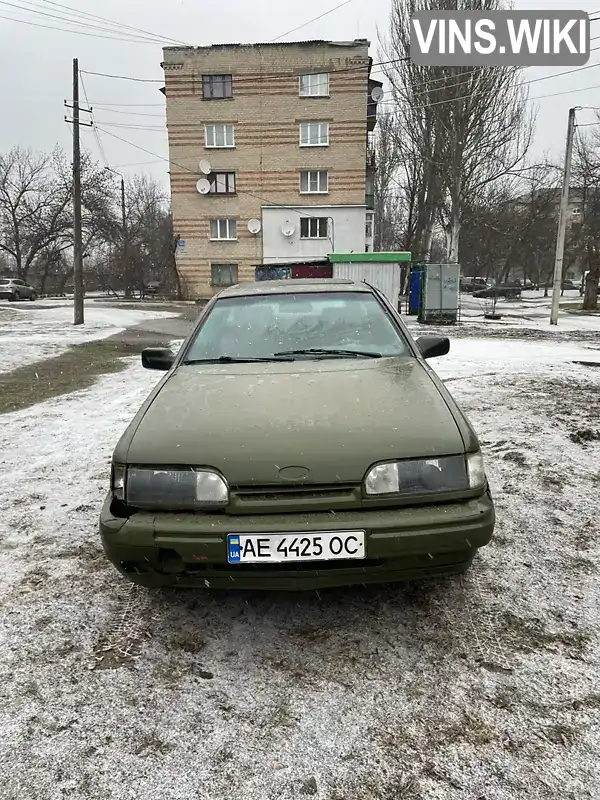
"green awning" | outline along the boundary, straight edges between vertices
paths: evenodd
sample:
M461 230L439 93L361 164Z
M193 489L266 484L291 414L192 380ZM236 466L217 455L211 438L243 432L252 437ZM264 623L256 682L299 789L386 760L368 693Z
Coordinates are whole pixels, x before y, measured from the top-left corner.
M350 253L346 254L340 253L329 254L330 263L389 263L408 262L412 260L412 252L400 251L398 252L380 252Z

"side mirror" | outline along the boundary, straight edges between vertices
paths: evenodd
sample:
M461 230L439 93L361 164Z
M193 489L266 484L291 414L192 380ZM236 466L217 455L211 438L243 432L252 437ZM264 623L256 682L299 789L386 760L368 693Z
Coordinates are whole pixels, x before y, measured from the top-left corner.
M165 371L168 371L172 366L176 357L169 348L154 348L150 347L142 350L141 356L143 368Z
M449 352L450 346L450 341L447 337L423 336L417 339L416 343L422 355L426 359L445 355Z

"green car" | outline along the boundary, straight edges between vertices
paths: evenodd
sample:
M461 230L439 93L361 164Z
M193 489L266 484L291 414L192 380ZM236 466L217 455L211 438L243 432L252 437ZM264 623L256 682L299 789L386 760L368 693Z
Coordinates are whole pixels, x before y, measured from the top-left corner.
M124 576L140 585L248 589L303 589L404 580L465 572L478 548L490 542L494 526L494 509L476 433L425 359L448 353L448 338L422 337L414 342L395 309L379 291L362 282L311 279L249 283L225 289L207 304L177 355L165 348L148 348L141 353L144 367L167 372L126 429L113 454L111 487L100 516L100 532L106 555Z

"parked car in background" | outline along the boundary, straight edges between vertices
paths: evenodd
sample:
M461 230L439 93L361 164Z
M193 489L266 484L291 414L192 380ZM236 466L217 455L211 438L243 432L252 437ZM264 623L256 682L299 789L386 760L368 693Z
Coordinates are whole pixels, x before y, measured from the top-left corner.
M473 297L484 299L498 298L513 299L520 297L522 290L520 283L511 283L509 284L500 284L481 290L473 292Z
M565 279L562 283L562 289L565 290L579 290L579 285L574 282L575 281L569 279Z
M33 301L37 299L37 294L34 288L20 279L8 277L0 278L0 298L15 301L27 299Z
M145 285L142 294L143 297L152 297L158 295L162 287L161 281L153 281Z
M578 287L580 296L583 296L585 292L585 288L587 279L587 276L589 272L589 270L585 271L583 275L580 283ZM598 286L598 292L600 295L600 281L599 279Z
M481 290L487 288L489 285L485 278L481 277L460 277L460 292L473 292L477 290Z
M448 338L422 336L415 342L390 301L366 283L311 279L248 283L227 288L210 301L177 354L166 348L148 348L141 353L144 367L166 372L135 416L114 450L110 490L100 516L100 533L107 557L124 576L139 585L248 589L305 589L421 578L465 572L478 548L489 543L494 527L494 508L475 431L426 360L449 352Z

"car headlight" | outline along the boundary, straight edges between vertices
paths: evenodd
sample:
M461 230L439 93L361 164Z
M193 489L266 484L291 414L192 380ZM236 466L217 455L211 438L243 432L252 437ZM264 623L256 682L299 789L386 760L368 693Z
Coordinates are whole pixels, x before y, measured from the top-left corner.
M487 481L482 454L479 452L467 454L467 466L469 485L469 489L483 488L486 484Z
M229 499L229 488L224 478L214 471L196 468L180 469L172 469L129 467L126 474L125 497L128 505L138 508L174 510L212 509L225 507Z
M371 468L364 478L364 494L371 496L395 494L403 495L452 492L479 488L485 485L485 476L481 454L473 454L438 458L434 459L415 459L382 463Z
M113 462L111 466L111 490L115 499L124 500L126 466L119 464Z

